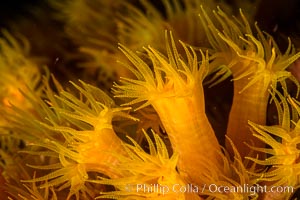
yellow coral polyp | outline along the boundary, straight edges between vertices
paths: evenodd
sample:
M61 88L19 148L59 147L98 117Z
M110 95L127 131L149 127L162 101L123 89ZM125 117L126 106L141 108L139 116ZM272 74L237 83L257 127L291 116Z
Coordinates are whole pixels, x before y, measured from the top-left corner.
M26 92L29 90L35 90L36 92L40 92L38 86L38 85L41 80L41 71L37 65L29 56L30 45L27 40L23 36L15 37L10 34L7 30L1 30L1 32L5 37L0 39L0 68L2 75L0 82L1 86L0 91L1 92L0 97L1 104L4 104L5 106L18 105L23 105L26 109L30 109L29 105L26 101L24 96L21 91Z
M120 178L96 180L97 183L113 185L118 189L117 191L107 192L96 198L128 199L167 199L190 200L198 200L202 199L198 195L198 191L196 190L184 193L185 192L180 192L178 188L176 190L172 187L183 187L187 185L185 181L181 176L176 169L178 159L178 155L175 151L172 156L169 156L168 150L162 139L152 131L154 140L151 140L150 136L144 131L149 147L149 153L145 152L133 139L129 138L133 144L124 144L128 156L119 158L120 162L116 166L117 169L122 171L127 176Z
M269 154L269 158L262 160L250 157L247 158L253 161L260 165L271 165L272 167L267 172L261 173L255 173L258 177L259 180L266 181L270 181L272 185L279 186L291 186L295 187L299 185L300 181L300 175L298 171L299 167L300 150L299 147L300 142L299 127L299 120L300 112L299 102L296 101L289 97L289 102L297 112L296 121L290 120L290 113L288 103L283 95L277 92L278 97L279 95L279 101L273 95L278 111L278 112L282 114L279 119L279 126L268 126L258 125L249 121L249 124L253 130L253 135L270 146L270 148L262 148L252 147L252 149ZM286 198L290 196L290 194L284 194L281 194L282 198Z
M244 142L255 142L257 147L263 147L264 143L253 136L247 125L248 120L260 124L266 124L266 114L269 97L269 89L276 89L278 81L284 87L286 88L285 79L290 79L299 87L298 81L285 69L292 63L300 57L300 53L295 54L290 42L286 52L282 54L271 36L262 32L256 24L257 37L255 37L246 18L240 10L241 20L232 20L221 10L219 9L213 13L223 28L222 32L217 29L203 9L200 18L204 26L207 26L206 31L209 36L210 43L213 48L212 53L213 60L211 64L211 72L219 71L214 78L222 77L213 84L218 83L226 78L231 74L234 81L234 93L232 106L230 111L229 120L227 128L227 136L232 139L234 143L240 151L242 157L247 156L249 149L245 146ZM227 147L231 153L229 143L225 142ZM261 158L265 157L262 153Z
M134 66L126 65L136 76L138 80L123 78L120 85L116 84L114 90L117 97L122 97L134 99L132 101L123 105L130 105L146 101L136 109L140 109L148 105L152 105L158 114L171 142L173 150L179 153L179 160L178 165L180 172L185 173L191 181L198 184L203 183L200 178L201 174L205 174L204 165L206 155L211 158L211 162L215 164L214 168L222 169L220 160L218 158L220 154L220 150L219 145L212 128L205 114L204 97L202 82L208 70L208 58L201 52L202 61L198 61L196 52L181 42L185 55L180 55L178 51L172 36L166 35L167 45L166 43L167 58L151 47L145 49L153 66L153 72L150 68L142 59L125 47L121 47L121 49L132 63ZM207 152L205 156L200 152ZM185 61L184 56L187 56ZM193 159L190 158L193 154Z
M105 164L117 162L110 159L109 152L110 150L124 154L122 151L122 141L115 133L112 126L112 121L114 117L121 117L135 119L122 112L128 110L128 108L113 108L114 102L100 90L90 85L83 83L84 88L78 87L76 84L75 87L89 100L88 104L83 102L81 99L77 99L68 93L62 93L59 99L72 109L72 111L58 111L63 115L69 118L72 123L77 124L76 121L84 122L92 126L92 130L82 130L80 131L69 128L61 127L54 127L53 130L60 131L67 133L66 137L71 142L73 137L80 141L78 142L75 141L69 144L79 155L78 160L76 161L93 165L101 160L105 160Z
M46 182L38 187L43 188L48 187L59 186L57 190L62 190L66 188L70 188L70 191L68 195L67 199L70 199L74 194L78 200L79 196L79 191L80 191L86 195L92 196L92 192L88 190L85 186L85 181L87 181L88 177L85 167L83 164L78 164L66 162L61 166L56 166L56 167L61 169L59 169L45 176L33 179L34 180L25 180L22 182ZM40 166L31 166L37 168L43 168ZM51 167L48 168L51 169ZM68 165L63 165L66 164Z

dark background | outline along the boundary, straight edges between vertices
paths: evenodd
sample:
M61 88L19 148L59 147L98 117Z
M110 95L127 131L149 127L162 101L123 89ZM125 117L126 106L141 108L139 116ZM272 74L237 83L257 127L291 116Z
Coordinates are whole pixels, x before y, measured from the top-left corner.
M271 34L276 38L277 37L281 38L280 34L281 35L290 36L293 38L300 38L300 0L262 0L258 7L255 17L258 22L261 29ZM42 7L46 13L51 10L47 5L47 0L2 0L0 4L0 28L6 27L12 21L18 20L19 18L30 17L29 11L36 7ZM236 1L245 1L243 0L225 0L229 4L237 10ZM295 40L296 46L300 46L300 43L298 39ZM277 27L276 31L273 30Z

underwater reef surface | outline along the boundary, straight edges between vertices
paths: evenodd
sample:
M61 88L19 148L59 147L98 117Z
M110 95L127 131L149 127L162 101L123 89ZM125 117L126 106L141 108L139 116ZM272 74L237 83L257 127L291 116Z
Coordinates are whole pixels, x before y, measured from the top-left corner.
M118 199L135 200L139 199L202 200L249 199L270 200L297 199L300 182L300 107L299 92L300 70L299 21L297 13L300 7L298 1L248 1L230 0L226 1L182 0L118 0L114 1L96 0L79 0L19 1L13 0L1 7L0 68L0 198L14 200L59 200Z

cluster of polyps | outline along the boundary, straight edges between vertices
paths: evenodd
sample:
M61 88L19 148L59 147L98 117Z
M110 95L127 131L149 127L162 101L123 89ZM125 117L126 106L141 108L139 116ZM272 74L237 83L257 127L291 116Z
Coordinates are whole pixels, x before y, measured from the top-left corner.
M262 32L255 24L256 35L241 11L241 20L229 17L220 9L214 12L215 21L198 5L199 20L210 44L205 48L196 48L189 43L191 38L183 42L179 40L180 33L173 37L174 32L165 31L158 41L165 41L165 45L152 45L152 34L148 35L145 42L149 42L149 46L136 48L136 44L119 45L119 53L113 51L109 57L121 58L123 63L114 65L125 66L130 77L122 77L120 81L114 84L112 98L96 87L82 81L78 84L72 83L76 91L64 89L54 78L50 88L51 80L47 77L40 83L35 79L32 87L26 78L25 83L31 86L28 91L18 92L18 97L11 101L9 95L1 99L6 135L1 144L6 151L1 151L1 158L6 161L2 166L8 194L11 198L34 199L79 199L102 198L125 199L224 199L273 198L264 194L248 192L212 192L203 186L214 184L223 188L238 188L246 185L250 187L259 184L269 186L286 186L299 187L299 119L300 113L299 102L289 96L285 80L291 79L298 88L298 81L285 69L300 57L300 53L296 53L290 43L286 52L282 54L271 36ZM221 147L205 111L203 81L209 74L214 74L210 84L222 84L222 81L232 75L234 88L233 101L228 123L225 147ZM127 29L120 25L123 34L137 29L142 32L147 31L130 19L134 16L141 16L147 26L152 32L164 19L153 10L151 20L129 4L123 4L132 14L123 20L131 27ZM151 120L149 110L158 115L158 120L147 124L144 128L161 127L164 133L156 133L147 129L140 134L136 125L130 126L123 122ZM267 105L270 98L276 103L279 121L277 126L266 126ZM2 41L2 49L6 50L1 61L12 61L21 54L7 54L15 50ZM13 137L23 142L24 147L21 151L13 149ZM176 19L168 2L164 1L168 11L167 19ZM175 11L183 15L179 2L174 1ZM12 81L4 83L6 87L18 91L19 85L15 89ZM276 193L282 199L291 197L291 193ZM186 5L186 10L196 11L187 1L183 1ZM21 109L24 100L30 109ZM124 103L120 106L116 103L120 98ZM282 85L283 94L276 89ZM138 141L136 136L143 137L144 141ZM152 26L151 21L156 19L159 21ZM175 188L167 192L163 188ZM35 92L37 84L41 90ZM150 4L142 3L148 8ZM130 36L129 40L137 39ZM127 37L120 37L125 41ZM124 138L124 131L128 136Z

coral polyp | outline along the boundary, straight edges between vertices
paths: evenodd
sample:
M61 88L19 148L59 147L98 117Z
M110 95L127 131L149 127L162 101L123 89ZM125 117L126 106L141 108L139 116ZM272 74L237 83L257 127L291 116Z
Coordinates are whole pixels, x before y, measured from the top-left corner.
M52 65L44 67L45 62L31 51L30 42L22 34L3 29L0 41L0 68L1 72L0 89L0 135L0 198L12 200L75 200L103 199L202 200L295 199L300 183L300 122L299 79L295 76L300 54L293 45L291 39L287 38L287 49L283 52L273 37L252 21L254 17L249 11L250 2L243 4L249 13L244 13L242 9L235 13L233 6L217 1L188 0L132 1L101 1L68 0L64 1L51 1L49 5L53 11L53 19L58 20L65 29L59 34L77 49L60 49L66 57L57 57ZM220 92L221 86L231 82L233 87ZM223 94L232 98L232 102L225 102ZM58 64L62 59L69 63L65 67ZM222 106L230 108L230 112L223 114ZM216 91L214 96L208 95L211 90ZM272 121L268 121L271 112Z
M186 62L180 57L176 46L172 36L166 35L167 42L166 49L168 53L167 58L162 56L159 52L152 48L145 49L152 63L153 69L153 73L149 66L132 52L127 49L122 49L134 66L127 66L136 76L138 80L123 78L120 85L115 86L116 97L135 98L130 102L124 105L130 105L145 100L147 101L136 109L141 109L148 105L152 106L158 114L171 142L173 151L178 152L179 156L178 167L180 172L185 173L192 182L199 184L203 183L201 180L201 173L205 173L205 167L201 168L205 159L202 152L207 152L206 156L210 157L211 161L218 170L221 170L221 164L218 158L221 153L218 143L213 130L205 114L205 106L202 82L208 71L208 59L203 52L199 52L201 60L197 61L197 56L195 51L188 48L185 44L181 43L186 55ZM190 155L194 155L194 160L190 160ZM174 111L174 107L179 108Z

